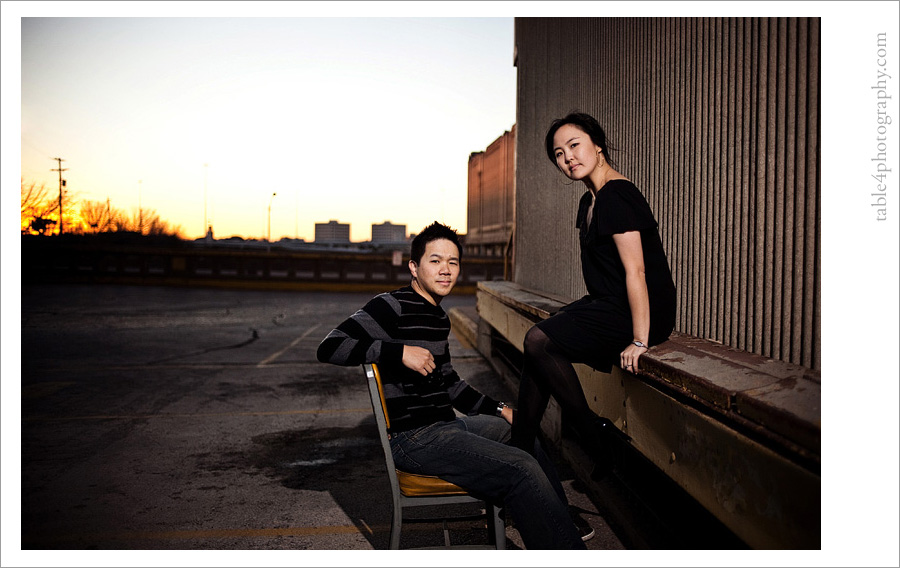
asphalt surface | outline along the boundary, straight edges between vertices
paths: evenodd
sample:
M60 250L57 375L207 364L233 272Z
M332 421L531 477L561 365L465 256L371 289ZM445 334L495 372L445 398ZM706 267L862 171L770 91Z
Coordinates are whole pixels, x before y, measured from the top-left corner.
M337 324L365 303L372 294L271 292L119 286L31 286L22 289L21 368L21 548L25 551L67 551L59 563L83 558L85 551L334 551L387 549L392 505L384 463L361 368L320 364L314 356L318 343ZM453 334L450 344L455 366L462 376L487 394L510 400L487 361ZM587 543L589 550L612 550L624 547L562 463L559 468L571 502L594 527L598 535ZM442 545L441 526L426 524L405 527L400 548ZM486 532L472 522L450 527L453 543L486 543ZM443 307L474 306L475 296L449 296ZM513 526L508 528L508 549L523 548ZM106 556L87 556L89 565L101 565ZM174 565L190 564L195 557L181 556ZM132 555L118 564L140 562L144 557ZM275 565L257 556L248 564ZM293 556L293 565L317 563Z

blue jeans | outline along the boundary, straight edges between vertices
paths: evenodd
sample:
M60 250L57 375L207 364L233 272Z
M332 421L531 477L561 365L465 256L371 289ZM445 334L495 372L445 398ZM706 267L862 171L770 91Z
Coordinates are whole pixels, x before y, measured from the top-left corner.
M510 426L503 418L486 415L464 417L394 434L391 438L392 454L397 468L411 473L435 475L495 504L503 506L512 517L527 549L586 549L569 514L567 500L552 463L536 441L535 456L507 444L510 434Z

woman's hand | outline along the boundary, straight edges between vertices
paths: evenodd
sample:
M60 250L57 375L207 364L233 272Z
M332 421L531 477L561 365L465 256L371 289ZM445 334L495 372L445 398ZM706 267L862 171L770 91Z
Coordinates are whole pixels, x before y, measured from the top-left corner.
M427 377L435 368L435 363L432 353L427 349L415 346L405 345L403 346L402 362L404 366Z
M626 371L634 373L638 371L638 363L640 356L648 351L648 348L639 346L632 343L620 354L621 367Z

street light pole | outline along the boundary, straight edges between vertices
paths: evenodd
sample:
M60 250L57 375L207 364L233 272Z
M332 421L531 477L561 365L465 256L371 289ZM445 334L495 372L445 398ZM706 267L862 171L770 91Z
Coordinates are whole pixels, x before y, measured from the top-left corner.
M208 226L207 200L207 192L208 170L208 164L204 163L204 211L203 220L202 235L205 237L208 233L209 224Z
M142 180L139 180L139 225L138 229L140 234L143 234L143 221L142 198Z
M269 202L268 211L267 239L267 243L271 241L271 212L272 202L277 193L273 192Z

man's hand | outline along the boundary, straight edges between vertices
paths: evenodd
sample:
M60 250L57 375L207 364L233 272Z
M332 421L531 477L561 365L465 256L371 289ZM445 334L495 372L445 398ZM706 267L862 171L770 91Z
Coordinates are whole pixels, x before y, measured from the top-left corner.
M431 352L424 348L408 345L404 345L403 349L402 362L404 366L427 377L435 368L434 358Z

